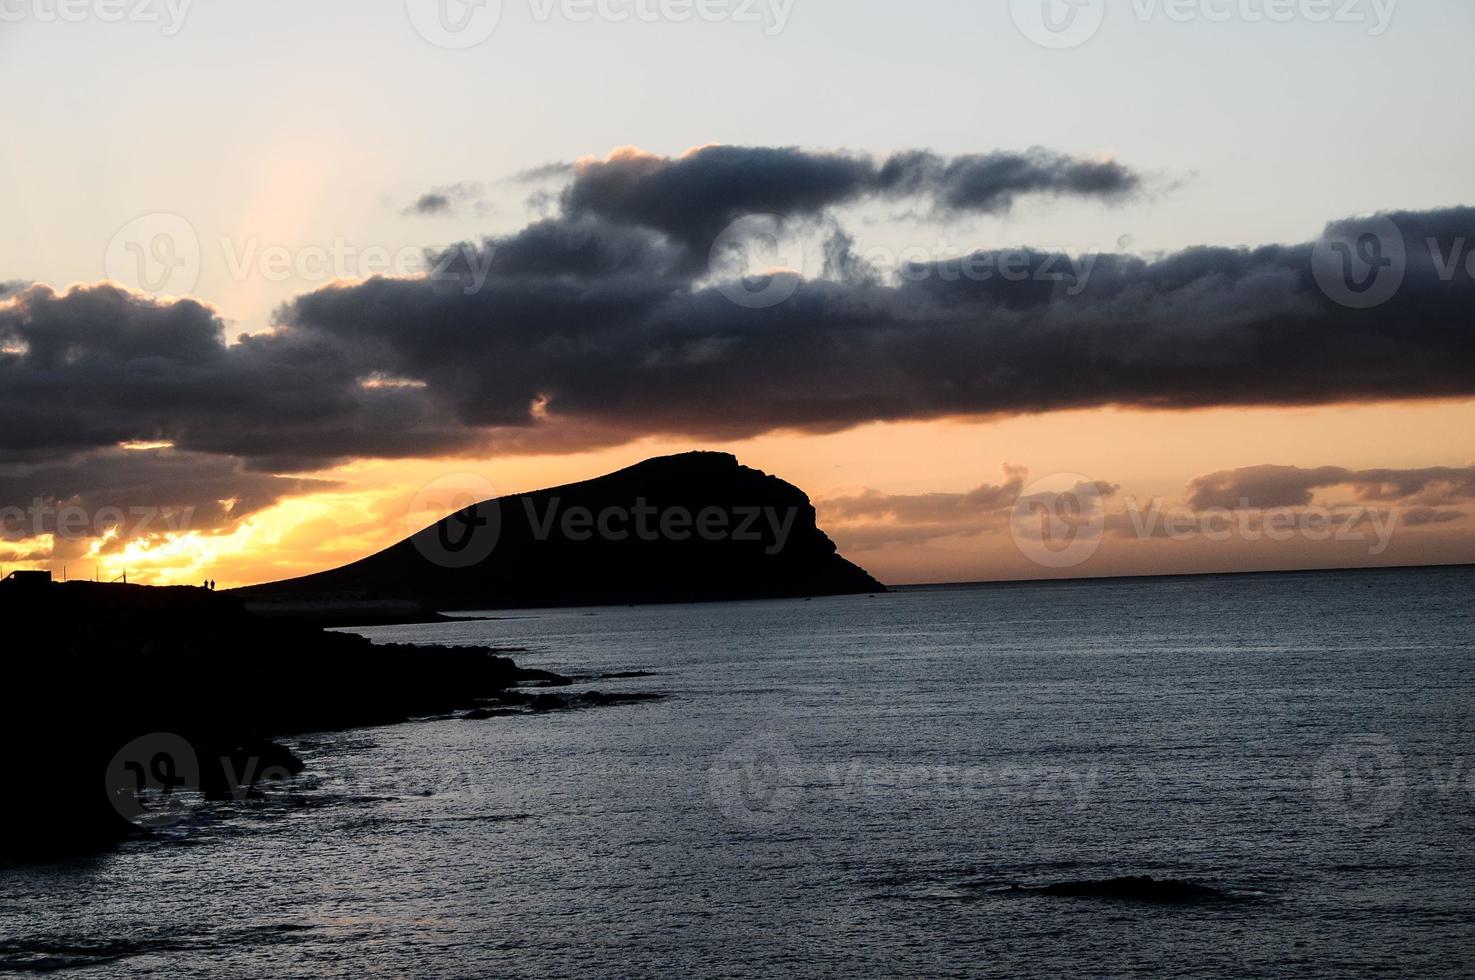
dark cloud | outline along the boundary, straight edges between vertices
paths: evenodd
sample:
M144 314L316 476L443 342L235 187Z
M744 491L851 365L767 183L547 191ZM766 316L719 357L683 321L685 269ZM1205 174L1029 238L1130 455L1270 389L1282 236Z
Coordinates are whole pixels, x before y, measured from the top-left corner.
M1143 178L1118 163L1083 160L1037 147L1023 153L1000 152L947 158L928 151L901 152L880 163L865 155L814 152L795 148L708 146L672 159L626 148L603 160L580 160L562 202L568 215L590 215L658 230L702 253L731 222L752 214L772 214L792 219L815 218L836 206L874 197L918 197L930 200L938 211L957 213L997 213L1007 211L1019 197L1030 194L1069 195L1109 200L1123 198L1139 190Z
M1152 261L1118 255L990 254L969 257L985 275L959 276L956 262L913 269L897 284L803 279L784 303L760 310L736 304L717 286L682 280L670 237L602 222L555 220L485 246L505 267L474 290L458 276L324 289L300 299L280 313L284 334L373 351L381 371L422 380L466 425L544 429L573 425L627 436L740 437L781 429L831 431L866 422L1026 413L1114 405L1169 409L1241 405L1301 405L1475 395L1475 335L1469 318L1475 287L1467 278L1439 278L1424 239L1475 238L1475 210L1391 215L1405 229L1411 258L1402 289L1379 308L1340 307L1319 290L1312 269L1313 245L1193 249Z
M1383 502L1411 502L1428 505L1475 499L1475 466L1460 468L1438 467L1406 469L1377 469L1355 470L1332 466L1309 469L1291 466L1264 465L1214 473L1194 479L1188 489L1188 504L1196 510L1221 509L1267 509L1309 506L1317 490L1341 487L1351 487L1359 500Z
M133 441L167 441L184 450L244 457L256 468L282 471L318 468L332 461L362 456L417 457L467 447L478 438L423 387L374 384L380 363L392 356L307 330L243 337L228 347L221 319L209 308L194 301L158 302L106 284L57 293L45 286L31 286L0 306L0 463L47 460Z
M1123 199L1141 190L1143 177L1116 161L1082 159L1037 147L1023 153L996 152L947 158L923 150L894 155L881 166L876 183L886 194L931 197L941 211L995 213L1010 210L1017 198L1028 194L1081 196L1108 200Z
M108 535L108 548L116 549L136 539L186 531L215 535L235 530L243 520L291 496L332 489L336 484L325 481L282 477L247 471L238 460L159 447L100 451L40 465L0 464L0 539L18 541L52 534L65 541L90 541ZM58 557L86 552L60 542Z
M909 268L900 281L801 279L787 302L761 310L734 303L722 287L696 278L681 244L655 231L591 218L559 218L433 258L435 273L416 279L377 279L316 290L281 309L276 330L227 343L218 314L193 300L161 303L106 285L57 292L29 286L0 305L0 461L47 458L141 440L163 440L185 451L238 456L260 472L306 471L348 458L430 456L502 447L562 452L654 435L726 439L785 429L832 431L867 422L1013 414L1113 405L1176 409L1231 405L1301 405L1475 395L1475 335L1469 318L1475 287L1467 278L1441 279L1424 240L1475 239L1475 210L1391 215L1405 229L1411 256L1403 287L1385 305L1363 310L1340 307L1318 291L1311 267L1312 245L1194 249L1152 261L1117 255L977 254L966 261L983 275L960 276L961 259Z
M416 202L406 209L408 213L424 215L435 215L446 214L451 211L451 203L449 197L443 194L433 192L422 195Z
M839 154L819 154L792 148L710 146L676 158L660 157L632 149L617 152L606 159L581 161L561 201L567 214L597 216L616 223L656 229L683 243L702 257L726 226L741 217L756 214L773 214L793 218L814 217L839 204L853 200L876 188L876 166L870 159Z
M453 216L468 208L478 214L485 214L491 207L484 199L484 187L475 183L459 183L435 188L423 194L403 211L405 215L433 217Z

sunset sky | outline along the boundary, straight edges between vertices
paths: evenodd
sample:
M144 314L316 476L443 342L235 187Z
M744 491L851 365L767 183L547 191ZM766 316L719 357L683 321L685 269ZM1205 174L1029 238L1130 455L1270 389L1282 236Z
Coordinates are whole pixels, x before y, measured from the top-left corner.
M0 25L0 81L8 93L0 168L0 565L143 582L249 584L340 565L390 544L468 501L590 478L654 455L717 448L803 487L844 554L889 583L1475 561L1475 129L1468 124L1468 51L1475 11L1465 0L1357 3L1363 22L1253 19L1143 17L1113 4L1096 34L1073 48L1037 44L1010 3L761 0L745 15L676 21L640 15L573 17L565 5L503 0L494 33L462 48L427 28L420 2L155 3L155 19L45 18L52 3L18 4ZM1082 482L1101 487L1096 547L1074 564L1041 563L1019 525L1019 500ZM1325 262L1393 227L1399 284L1382 297L1327 286ZM1264 533L1277 513L1295 532ZM86 517L63 532L55 513Z

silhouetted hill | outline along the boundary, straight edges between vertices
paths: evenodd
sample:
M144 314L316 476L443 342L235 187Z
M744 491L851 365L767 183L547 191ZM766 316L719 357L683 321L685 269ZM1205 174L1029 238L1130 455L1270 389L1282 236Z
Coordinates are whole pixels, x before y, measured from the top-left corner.
M695 453L655 459L587 482L479 503L380 553L339 569L239 591L252 605L358 601L365 604L411 601L430 609L476 609L714 601L854 594L886 591L882 585L862 569L841 557L832 541L817 527L815 510L804 492L780 479L743 466L730 454Z

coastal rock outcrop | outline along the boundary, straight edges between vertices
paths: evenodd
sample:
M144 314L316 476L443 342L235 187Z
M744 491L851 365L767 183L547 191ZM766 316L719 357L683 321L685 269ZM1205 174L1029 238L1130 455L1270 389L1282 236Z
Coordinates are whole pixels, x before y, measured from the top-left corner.
M524 684L562 685L561 675L525 668L489 649L376 645L360 635L332 632L291 620L264 620L249 613L238 599L202 589L68 583L23 590L0 586L0 619L6 627L6 682L0 686L0 740L8 763L5 778L15 791L0 812L0 861L42 858L63 852L92 850L172 816L183 798L246 798L260 783L301 772L303 763L273 737L386 724L470 709Z

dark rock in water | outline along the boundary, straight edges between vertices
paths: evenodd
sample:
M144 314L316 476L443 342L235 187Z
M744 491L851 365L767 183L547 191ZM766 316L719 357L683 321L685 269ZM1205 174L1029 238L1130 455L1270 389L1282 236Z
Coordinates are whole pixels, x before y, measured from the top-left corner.
M482 708L469 711L460 715L460 719L466 721L482 721L508 717L515 717L526 713L522 711L513 709L492 709Z
M579 701L587 705L604 706L644 703L654 701L662 700L666 697L660 694L648 693L608 694L597 691L591 691L580 696Z
M779 479L740 465L734 456L718 453L696 453L650 460L614 474L583 483L479 503L382 552L340 569L238 591L253 603L321 602L412 602L425 609L452 610L689 602L882 593L886 587L838 554L834 543L817 527L815 510L803 491Z
M1187 903L1218 900L1228 897L1221 890L1189 881L1170 879L1159 880L1149 876L1127 876L1107 879L1063 882L1032 888L1014 885L1012 891L1029 891L1044 895L1068 897L1088 897L1163 903Z
M528 702L529 709L534 712L542 713L570 708L570 699L560 695L543 694L534 696Z
M207 798L216 799L239 798L248 794L259 783L284 779L304 772L305 764L285 747L264 738L242 737L225 744L204 742L195 746L195 758L198 764L198 787Z
M509 690L498 693L493 699L498 703L506 705L516 705L525 706L531 702L533 696L520 690Z
M530 711L537 713L543 713L581 708L612 706L645 703L665 699L665 694L638 692L619 694L608 694L597 691L590 691L576 696L557 694L541 694L530 696L523 702Z

